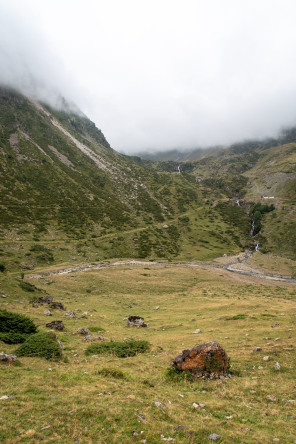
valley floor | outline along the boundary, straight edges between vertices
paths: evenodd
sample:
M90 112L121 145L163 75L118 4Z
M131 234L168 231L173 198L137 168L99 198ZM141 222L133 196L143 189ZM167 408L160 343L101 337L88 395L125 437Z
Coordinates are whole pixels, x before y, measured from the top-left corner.
M0 441L4 443L57 443L121 443L140 442L149 444L162 442L197 443L210 442L208 436L215 432L221 436L220 443L268 443L273 442L292 443L296 438L295 429L296 377L295 346L296 287L294 283L267 280L229 272L222 268L213 268L166 265L153 266L147 262L61 274L45 274L27 281L65 304L66 310L77 313L77 319L67 319L62 311L54 310L51 318L44 315L45 305L33 307L28 301L33 294L22 291L19 286L19 280L7 275L2 278L1 286L7 297L1 300L1 308L29 315L43 330L46 323L61 318L67 328L59 334L65 350L65 362L48 361L37 358L20 358L21 366L1 366L1 395L10 398L1 400ZM192 383L185 380L173 381L165 375L172 359L183 350L209 341L217 341L224 347L231 358L234 378L210 381L199 379ZM74 334L79 327L93 328L107 340L123 340L130 337L148 340L151 345L151 352L127 358L119 358L112 356L85 356L85 350L89 344L79 335ZM143 316L149 328L128 328L125 319L130 314ZM2 344L1 351L13 352L17 346ZM278 371L273 368L277 361L282 368ZM80 318L81 312L87 312L87 318ZM262 347L260 351L254 352L255 347ZM194 408L193 403L204 405ZM199 328L201 333L193 334ZM270 356L266 362L263 356Z

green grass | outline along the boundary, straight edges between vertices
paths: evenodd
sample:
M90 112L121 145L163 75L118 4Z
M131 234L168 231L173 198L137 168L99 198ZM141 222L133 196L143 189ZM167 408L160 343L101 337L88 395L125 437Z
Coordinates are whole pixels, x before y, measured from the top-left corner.
M133 429L150 443L160 443L162 433L165 438L171 437L181 443L193 442L187 432L193 432L197 442L206 443L211 432L219 434L224 442L267 443L278 437L282 442L293 442L295 435L294 422L295 376L295 359L293 338L295 331L295 287L291 284L258 281L221 270L202 269L195 267L177 267L173 265L162 267L149 266L149 276L144 276L147 266L121 266L85 272L40 277L30 282L64 303L68 310L88 311L88 319L63 319L67 329L59 336L65 346L66 362L34 357L20 357L21 366L1 365L1 395L13 396L1 402L0 435L2 442L9 444L17 442L74 442L133 442ZM172 374L169 363L184 350L213 340L220 342L231 359L233 378L213 381L201 380L190 381L190 378ZM123 343L132 335L136 341L148 341L151 345L150 351L121 359L114 354L102 354L95 358L85 355L87 344L81 336L73 334L80 327L96 327L104 325L105 343L118 342ZM30 305L28 293L19 288L13 274L6 273L1 276L1 287L8 297L1 302L6 309L28 315L43 329L48 319L43 313L44 307ZM143 316L149 328L129 328L124 320L130 313ZM13 352L16 346L2 343L3 352ZM267 401L267 395L276 395L278 402ZM273 367L276 361L281 363L281 370L277 373ZM246 316L229 322L226 317L235 318L241 314ZM197 327L203 331L198 335L191 334ZM261 346L263 351L254 353L254 348ZM193 403L205 405L194 409ZM91 293L86 293L85 288L92 288ZM156 401L164 405L157 408ZM269 361L262 360L267 354Z

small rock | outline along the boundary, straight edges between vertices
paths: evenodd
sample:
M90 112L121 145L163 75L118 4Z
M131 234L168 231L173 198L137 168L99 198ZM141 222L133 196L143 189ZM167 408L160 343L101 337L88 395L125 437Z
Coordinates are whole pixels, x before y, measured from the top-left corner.
M131 327L135 326L139 328L140 327L147 327L147 325L144 321L144 318L141 317L136 315L129 315L127 319L128 325L130 327Z
M263 361L269 361L269 356L264 356L263 359Z
M258 369L261 370L264 368L262 366L258 366Z
M262 348L261 347L257 347L252 351L257 352L262 351Z
M92 341L93 340L93 336L90 334L89 334L84 337L84 341Z
M267 395L266 398L267 400L273 402L277 402L278 400L278 398L276 396L272 395Z
M154 403L156 407L161 408L159 407L166 408L166 405L160 402L156 401Z
M278 371L279 371L281 367L279 363L277 361L274 366L274 369Z
M16 362L18 358L17 357L16 355L11 354L7 354L3 352L1 352L0 355L0 361L3 362L12 363Z
M91 333L89 329L82 327L83 328L79 328L76 332L76 334L87 335L91 335Z
M0 400L6 400L10 398L10 397L7 396L7 395L3 395L5 396L0 397Z
M44 313L44 315L48 316L52 316L52 314L50 310L45 310Z
M279 338L275 338L274 341L279 341L281 339Z
M159 310L160 308L158 305L155 309L155 310Z
M76 314L74 312L68 311L70 312L67 312L63 315L70 318L76 318Z
M105 341L104 337L100 336L96 336L98 337L96 339L100 341Z
M280 442L280 439L278 438L273 438L273 442Z
M216 441L221 438L221 435L219 435L215 433L214 433L210 435L209 435L208 439L214 441Z
M183 398L184 398L184 395L183 394L179 394L180 397Z
M200 334L201 333L201 329L197 329L193 332L191 333L195 334Z

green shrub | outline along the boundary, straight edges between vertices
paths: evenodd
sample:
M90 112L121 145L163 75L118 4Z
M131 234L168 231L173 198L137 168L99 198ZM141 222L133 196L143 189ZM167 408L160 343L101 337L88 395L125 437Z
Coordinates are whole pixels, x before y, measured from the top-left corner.
M196 378L190 371L186 370L179 370L175 367L170 367L166 369L165 373L165 377L167 381L172 382L182 382L184 381L193 382Z
M36 290L36 287L33 285L27 282L23 281L22 280L19 284L20 288L22 288L24 291L33 292Z
M239 314L237 315L236 315L232 317L226 317L226 320L237 320L244 319L248 316L245 314Z
M7 310L0 310L0 332L12 332L10 331L21 333L29 334L36 333L37 328L31 319L24 315L19 314L6 311Z
M37 328L31 319L23 315L6 311L7 310L0 310L0 340L6 343L11 344L15 344L24 342L30 334L36 333Z
M8 332L4 333L0 332L0 340L8 344L17 344L22 343L26 340L29 335L27 334L20 333L11 331L12 332Z
M55 339L55 334L46 332L40 332L29 336L26 340L14 353L18 356L43 357L47 359L56 358L61 358L62 352L58 344Z
M92 326L88 328L90 330L88 331L95 332L100 332L98 331L104 332L105 330L104 328L96 326Z
M4 272L6 268L4 264L2 263L0 263L0 272Z
M132 339L124 342L119 342L115 341L105 342L91 345L85 350L86 355L101 354L113 354L117 356L122 358L132 356L134 356L139 353L143 353L150 350L150 346L148 342L144 340L139 340L137 341Z
M127 375L122 370L113 368L104 368L100 370L99 369L98 374L103 376L106 377L112 377L118 379L128 379Z

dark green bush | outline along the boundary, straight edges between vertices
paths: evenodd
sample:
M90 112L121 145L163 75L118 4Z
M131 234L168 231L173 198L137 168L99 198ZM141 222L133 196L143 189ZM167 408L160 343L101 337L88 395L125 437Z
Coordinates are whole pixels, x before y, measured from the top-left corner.
M167 381L172 382L182 382L184 381L193 382L196 378L190 371L186 370L179 370L175 367L170 367L166 369L165 373L165 377Z
M226 320L237 320L244 319L248 316L245 314L240 314L230 317L226 317Z
M12 332L10 331L21 333L29 334L36 333L37 328L31 319L24 315L19 314L6 311L7 310L0 310L0 332Z
M22 280L19 284L20 288L21 288L25 291L32 292L34 292L36 288L35 286L27 282L23 281Z
M23 315L6 311L7 310L0 310L0 340L6 343L11 344L21 343L25 341L30 334L36 333L37 328L31 319Z
M62 354L61 350L58 344L55 339L55 335L50 332L40 332L29 336L26 340L14 353L18 356L43 357L47 359L56 358L61 358Z
M115 341L105 342L91 345L85 350L86 355L101 354L113 354L117 356L122 358L132 356L134 356L139 353L143 353L150 350L150 346L148 342L144 340L139 340L137 341L132 339L124 342L119 342Z
M97 326L92 326L88 328L91 332L100 332L98 331L104 332L105 330L104 328Z
M4 264L2 263L0 263L0 272L4 272L6 268Z
M8 344L17 344L22 343L26 340L29 335L11 331L12 332L1 333L0 331L0 340Z

